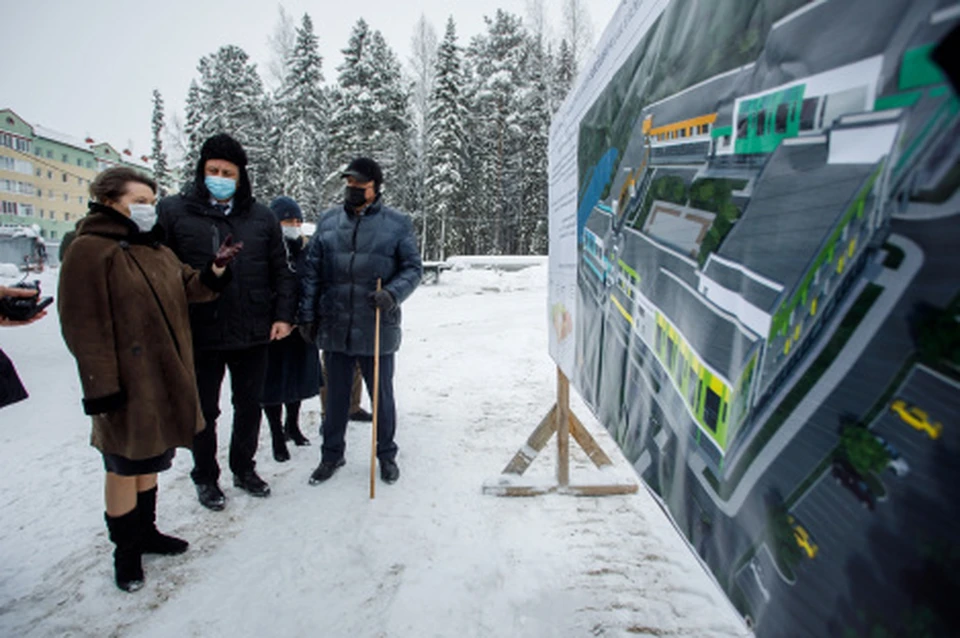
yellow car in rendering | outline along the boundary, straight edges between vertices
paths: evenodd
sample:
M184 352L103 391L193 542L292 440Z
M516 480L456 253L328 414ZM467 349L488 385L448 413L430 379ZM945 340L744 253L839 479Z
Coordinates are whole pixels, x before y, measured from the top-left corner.
M799 547L804 550L808 558L813 559L817 555L819 547L813 543L808 532L803 526L796 522L792 516L788 516L788 521L793 529L796 541Z
M904 400L898 399L891 404L891 410L897 414L902 420L915 429L925 433L932 439L936 439L940 437L943 427L942 423L938 422L930 422L927 412L916 406L908 405Z

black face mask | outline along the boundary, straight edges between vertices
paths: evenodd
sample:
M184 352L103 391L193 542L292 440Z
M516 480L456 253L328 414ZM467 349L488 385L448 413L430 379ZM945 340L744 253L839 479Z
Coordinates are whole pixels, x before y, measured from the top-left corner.
M345 189L345 203L348 208L352 210L356 210L366 204L366 189L352 186L347 186Z

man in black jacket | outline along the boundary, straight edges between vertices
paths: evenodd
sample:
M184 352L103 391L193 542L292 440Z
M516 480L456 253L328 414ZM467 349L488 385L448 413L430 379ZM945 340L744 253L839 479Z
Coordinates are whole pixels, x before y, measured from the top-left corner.
M209 138L202 147L194 183L182 193L163 199L157 207L159 222L166 232L168 245L184 263L198 268L209 262L220 243L228 237L243 244L243 251L233 264L233 280L215 301L190 306L198 390L207 427L195 437L193 448L194 466L192 473L200 503L212 510L223 510L226 500L218 484L220 470L217 460L216 420L219 415L220 390L226 367L230 370L234 416L229 458L235 486L254 496L269 496L270 488L256 473L254 457L257 450L261 417L260 399L266 367L268 342L286 337L292 329L297 302L296 281L288 266L280 225L270 209L254 200L246 169L247 157L239 142L224 133Z
M353 373L358 362L368 388L373 389L375 324L375 309L381 309L380 375L377 407L378 437L377 453L382 480L393 484L399 477L394 439L396 416L393 389L394 354L399 347L401 338L401 304L421 281L422 265L412 224L408 216L381 204L380 189L383 179L379 165L370 158L358 158L352 161L343 175L347 180L345 203L323 213L308 247L302 282L303 290L300 306L301 329L317 341L323 353L328 382L321 462L310 478L311 485L328 480L344 462L345 438ZM377 279L382 280L382 290L377 290Z

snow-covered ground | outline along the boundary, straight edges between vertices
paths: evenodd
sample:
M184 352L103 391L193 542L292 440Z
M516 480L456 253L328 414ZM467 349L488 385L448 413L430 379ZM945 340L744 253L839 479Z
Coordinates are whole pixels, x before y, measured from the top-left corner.
M15 363L32 397L0 411L0 636L109 636L560 637L642 635L743 636L749 633L646 490L627 497L583 498L555 495L521 500L481 495L482 483L495 478L555 399L555 368L546 351L546 263L518 271L464 269L445 273L438 286L422 286L404 306L405 333L397 368L401 480L391 487L378 482L376 500L368 499L370 427L351 423L346 465L329 483L311 487L306 481L318 458L318 400L305 401L302 420L314 446L292 449L293 460L281 465L271 459L267 427L263 427L258 469L274 490L271 498L255 499L237 492L227 471L220 481L229 501L225 512L211 512L198 505L189 477L190 453L180 450L173 469L160 476L159 527L190 540L191 550L179 557L145 557L146 587L133 595L118 591L112 582L111 549L103 523L102 466L98 453L88 445L89 421L82 413L75 367L62 342L55 312L35 325L0 329L0 345ZM574 396L574 409L621 469L628 467L612 440ZM551 445L527 472L542 481L554 471ZM589 478L594 469L574 445L573 480ZM224 468L231 409L224 391L220 450ZM41 275L45 291L55 293L56 270Z

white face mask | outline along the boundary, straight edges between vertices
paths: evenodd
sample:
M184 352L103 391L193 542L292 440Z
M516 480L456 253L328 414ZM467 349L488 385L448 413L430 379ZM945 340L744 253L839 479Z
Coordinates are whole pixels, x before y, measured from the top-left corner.
M148 204L130 204L129 207L131 220L137 225L141 232L148 232L153 228L157 221L157 216L155 206Z
M302 231L300 227L296 226L282 226L283 235L287 239L292 240L296 240L302 237Z

